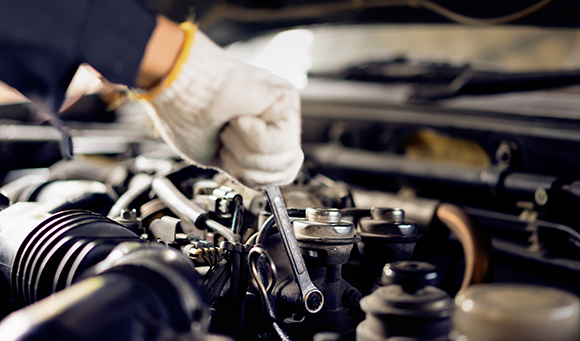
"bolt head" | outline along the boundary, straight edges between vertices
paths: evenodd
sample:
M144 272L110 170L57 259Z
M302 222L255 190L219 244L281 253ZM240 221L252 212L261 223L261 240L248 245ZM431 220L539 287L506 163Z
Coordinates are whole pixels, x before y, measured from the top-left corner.
M312 222L331 223L336 223L340 222L341 218L341 213L339 209L331 208L314 208L310 207L306 209L306 216L307 220Z
M404 210L397 208L372 207L371 210L371 217L375 220L381 220L392 223L402 223L405 221L405 217Z
M534 194L534 198L537 205L538 204L540 206L544 206L548 201L549 196L548 195L547 191L543 188L537 188L537 189Z
M324 302L324 299L322 295L319 291L312 291L308 293L306 300L306 304L307 310L311 313L315 313L321 310Z

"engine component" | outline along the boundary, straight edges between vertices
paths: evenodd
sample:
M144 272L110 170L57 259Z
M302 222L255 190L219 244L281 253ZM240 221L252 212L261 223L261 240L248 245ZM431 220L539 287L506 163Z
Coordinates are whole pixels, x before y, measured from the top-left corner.
M0 274L5 281L10 284L11 290L17 300L23 305L30 304L72 284L83 271L105 258L112 249L120 242L139 239L134 233L122 226L100 215L87 211L66 211L55 214L43 220L42 218L47 215L47 206L33 203L17 203L0 212L0 233L4 236L0 240Z
M258 245L251 249L248 256L252 275L260 294L266 318L272 320L272 326L275 331L282 340L289 340L289 337L282 327L280 321L278 313L275 306L275 301L273 296L271 293L277 281L277 276L276 267L273 261L265 249Z
M447 203L442 203L438 201L414 197L410 198L404 196L375 191L354 190L353 195L359 207L369 207L379 204L384 207L400 207L404 208L405 217L408 217L422 229L428 231L433 228L435 222L440 222L460 240L465 260L463 278L460 288L465 288L469 285L490 281L494 270L491 254L492 250L490 236L482 230L482 227L472 223L467 214L466 209ZM368 219L362 219L361 224L373 223ZM472 209L469 209L469 215L473 217ZM366 234L362 231L358 231L362 237ZM382 267L378 261L376 267ZM378 269L373 272L378 273Z
M415 224L405 221L405 213L402 209L396 208L385 208L373 207L370 213L371 217L363 218L359 220L359 229L357 233L361 236L362 242L359 246L362 258L359 268L356 282L358 287L366 294L370 292L373 285L376 285L380 279L382 269L386 263L397 261L407 260L411 258L417 242L422 239Z
M120 163L112 164L105 164L80 160L70 160L68 161L61 161L56 163L50 167L50 175L49 180L91 180L100 182L116 190L122 191L124 189L124 185L128 177L128 171L126 167Z
M206 204L208 211L222 218L232 218L232 225L231 229L233 233L237 235L240 234L243 221L243 201L242 196L234 191L233 189L226 186L221 186L221 187L214 189L207 199Z
M456 307L453 319L454 330L451 335L454 340L501 341L516 341L520 340L533 341L547 340L560 341L580 340L580 300L576 296L558 289L527 285L507 284L480 284L466 289L458 294L455 300Z
M492 272L492 265L490 260L491 246L490 238L482 231L472 224L469 218L462 209L454 205L448 204L441 204L436 211L437 216L459 239L463 247L465 260L465 271L461 289L465 289L468 285L491 281Z
M86 339L95 340L104 338L113 340L165 338L169 335L201 339L207 330L207 304L204 298L201 280L192 262L178 252L158 244L145 242L129 229L99 214L82 210L63 211L50 215L49 211L54 208L55 203L18 203L0 211L0 274L16 305L12 309L25 305L34 305L22 309L5 319L1 325L3 339L36 340L46 339L48 335L64 340ZM73 317L76 322L73 327L69 322ZM48 301L42 299L55 293ZM114 312L109 311L111 306L117 307Z
M138 217L135 209L130 210L122 209L120 215L114 219L117 222L137 234L140 235L144 233L142 219Z
M53 213L60 211L74 209L80 209L84 207L90 206L93 212L100 213L106 213L113 204L117 198L117 194L108 186L100 182L92 180L70 180L66 181L56 180L50 180L37 183L27 183L19 189L13 188L12 193L8 193L10 198L15 202L30 202L53 203L54 207L49 211Z
M311 338L315 332L324 331L333 331L339 333L346 333L352 329L352 322L349 313L352 308L358 306L361 297L361 293L341 277L342 267L348 260L353 247L361 238L356 236L353 223L341 219L341 213L340 209L322 208L306 208L305 219L297 219L293 221L293 228L310 276L325 297L325 302L320 311L315 316L307 315L302 322L288 326L289 332L294 335L299 334L301 339ZM292 297L292 286L286 285L280 292L281 297Z
M198 228L207 226L223 236L231 242L236 242L237 237L226 227L212 220L206 219L206 213L203 209L187 199L167 178L160 178L153 180L152 187L163 203L182 219L191 223Z
M364 201L341 186L334 192L335 183L320 176L304 175L309 180L292 185L294 207L286 210L284 201L275 192L269 208L263 193L247 193L228 183L227 187L212 173L189 166L175 166L176 171L160 177L139 173L112 208L108 203L104 212L116 212L110 219L92 212L100 210L98 202L83 200L78 204L91 211L80 210L54 213L74 201L67 194L60 200L50 200L67 189L80 198L94 192L110 193L104 183L73 180L53 181L32 192L45 203L18 203L0 211L0 273L4 278L1 312L5 315L31 303L0 324L0 331L11 338L10 330L29 339L46 338L47 332L62 339L136 339L184 337L195 340L212 338L206 331L239 340L295 339L300 340L353 340L356 333L362 341L372 338L442 340L449 329L450 298L433 286L437 276L425 263L403 262L404 266L391 263L388 275L382 271L385 263L398 260L419 259L443 264L441 287L453 294L461 284L462 248L465 255L464 286L486 280L493 270L489 260L489 238L480 232L478 221L470 222L476 213L475 209L406 196L404 201L394 195L409 212L404 211L393 201L378 201L378 194ZM441 257L441 240L454 243L451 264ZM305 298L300 286L307 277L306 287L320 292ZM73 318L79 321L74 329L67 327L65 322ZM19 329L15 327L20 318L29 321ZM132 246L116 246L125 241L133 241ZM308 202L320 202L319 206L303 206ZM56 313L46 310L49 305L59 309ZM418 220L406 221L407 213ZM462 243L448 237L449 231ZM306 192L313 200L302 200ZM42 300L50 294L50 304ZM368 208L381 202L383 207ZM382 273L384 286L379 288ZM108 261L98 263L108 255Z
M206 205L208 211L216 214L229 216L234 210L235 204L241 202L242 198L241 195L237 194L233 189L226 186L222 186L217 188L212 191L211 195L208 196Z
M451 314L453 310L453 301L448 294L434 286L439 278L434 266L424 262L406 261L388 263L384 268L382 279L385 286L379 288L361 300L361 309L366 312L366 319L357 326L357 341L385 340L394 337L400 337L406 340L446 340L451 327Z
M118 245L107 258L96 266L94 272L98 275L80 282L46 299L14 313L6 318L0 325L0 332L4 340L46 340L46 338L64 340L140 340L179 339L202 340L207 331L207 307L202 294L200 278L191 263L176 251L159 245L140 242L129 242Z
M282 240L296 280L299 286L304 306L309 313L316 313L321 310L324 304L324 297L320 290L315 287L310 278L300 252L294 232L289 222L289 217L282 196L278 187L271 187L265 190L269 202L272 208L272 212L278 226Z
M140 173L133 177L129 183L127 191L122 194L109 211L107 215L109 218L114 219L121 215L122 210L130 210L134 201L140 197L144 196L151 188L152 177L146 174Z

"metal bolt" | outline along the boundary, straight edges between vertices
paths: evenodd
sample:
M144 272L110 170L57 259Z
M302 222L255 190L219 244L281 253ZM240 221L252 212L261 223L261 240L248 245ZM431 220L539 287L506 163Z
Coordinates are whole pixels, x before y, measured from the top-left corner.
M517 146L515 143L507 141L502 141L498 147L495 154L496 160L497 165L503 168L506 168L510 166L514 158L514 154L517 150Z
M307 308L310 312L314 313L319 311L322 307L324 300L320 293L315 291L316 292L312 292L307 296L306 301Z
M392 223L402 223L405 221L404 210L397 208L392 208L373 207L371 210L371 215L372 219L377 220L381 220L386 221Z
M126 209L121 209L120 217L125 220L135 221L137 217L137 214L136 209L130 209L132 210Z
M545 205L548 201L548 194L544 188L537 188L534 194L534 198L537 205L541 206Z
M308 221L315 222L319 222L323 223L326 222L331 223L335 223L340 222L341 218L341 213L339 209L331 208L310 208L310 207L306 209L306 217Z

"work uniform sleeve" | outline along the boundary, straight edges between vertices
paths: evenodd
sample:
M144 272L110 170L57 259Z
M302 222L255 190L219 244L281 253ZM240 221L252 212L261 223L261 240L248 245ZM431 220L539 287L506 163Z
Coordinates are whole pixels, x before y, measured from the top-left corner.
M88 63L111 82L133 86L145 48L156 24L156 13L140 0L0 0L0 80L15 88L31 99L40 100L57 111L61 104L68 86L80 63Z

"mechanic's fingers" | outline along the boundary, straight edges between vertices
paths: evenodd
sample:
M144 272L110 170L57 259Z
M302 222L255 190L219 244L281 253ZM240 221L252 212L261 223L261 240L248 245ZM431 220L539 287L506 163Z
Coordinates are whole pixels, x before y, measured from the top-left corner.
M244 169L253 169L277 172L279 171L283 171L288 168L292 168L295 163L302 163L303 159L303 155L302 150L298 148L274 154L255 154L247 153L243 155L233 152L229 149L224 147L220 151L220 157L222 160L222 165L226 166L235 160L235 164L231 164L231 166L238 166Z
M192 162L221 168L248 186L262 186L289 183L295 178L303 160L303 154L300 148L301 121L299 92L288 81L273 75L268 71L231 59L202 33L198 32L192 44L191 54L184 58L176 79L153 97L152 102L158 112L153 118L164 139L186 159Z
M290 150L300 147L300 124L299 119L295 119L294 122L285 121L268 124L258 117L249 117L245 116L231 121L220 135L220 138L223 145L234 153L241 154L273 154Z
M214 100L207 108L213 107L209 110L230 114L232 118L242 115L262 115L270 111L272 104L280 101L287 102L287 98L291 100L295 92L298 106L299 104L299 99L296 88L294 87L286 80L274 75L270 71L236 61L236 69L229 72L226 79L216 93ZM285 112L276 111L269 114L280 114L284 116ZM276 120L281 116L271 116L268 120Z
M247 167L241 164L236 157L225 148L220 152L220 156L222 163L221 168L236 179L241 183L249 187L257 189L276 185L280 186L288 184L294 180L300 169L304 158L302 151L300 149L292 151L290 155L251 155L245 161L246 164L250 163L249 160L256 163L251 167Z

